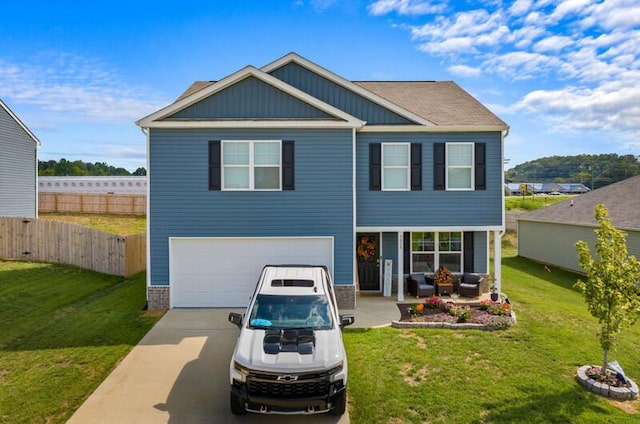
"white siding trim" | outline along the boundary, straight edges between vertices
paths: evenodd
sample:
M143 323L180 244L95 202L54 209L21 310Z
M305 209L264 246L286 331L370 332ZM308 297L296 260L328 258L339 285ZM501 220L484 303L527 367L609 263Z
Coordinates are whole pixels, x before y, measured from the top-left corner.
M377 226L366 226L360 227L356 227L357 232L452 232L450 231L459 232L478 231L482 232L489 231L498 231L502 229L502 226L423 226L389 226L385 227Z
M12 111L0 98L0 105L10 116L27 134L37 145L37 149L41 146L41 142L39 140L29 129ZM37 163L37 157L36 159L36 165ZM36 168L37 170L37 165Z
M509 127L501 126L466 126L462 125L442 126L431 126L409 125L368 125L358 130L361 132L370 132L374 133L379 132L423 132L430 133L453 132L497 132L504 131Z
M166 121L138 121L135 123L144 128L242 128L340 128L359 128L364 124L342 121L312 120L227 120L223 121L217 120L168 120Z

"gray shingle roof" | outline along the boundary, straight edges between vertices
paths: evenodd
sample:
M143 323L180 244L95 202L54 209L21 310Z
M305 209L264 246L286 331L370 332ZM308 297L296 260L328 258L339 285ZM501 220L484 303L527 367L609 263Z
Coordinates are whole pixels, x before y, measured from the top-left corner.
M635 176L565 201L521 215L520 220L565 223L597 226L594 214L595 205L602 203L608 210L613 225L621 229L630 230L640 230L640 176Z
M507 124L496 116L476 99L452 81L367 81L354 83L430 121L439 126L501 126L506 128Z

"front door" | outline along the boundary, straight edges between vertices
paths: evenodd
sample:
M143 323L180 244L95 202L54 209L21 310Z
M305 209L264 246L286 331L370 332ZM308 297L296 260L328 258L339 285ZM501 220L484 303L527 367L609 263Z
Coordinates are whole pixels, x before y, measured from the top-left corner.
M360 290L365 291L380 291L380 254L379 245L380 237L379 233L357 233L357 245L356 250L358 269L358 274Z

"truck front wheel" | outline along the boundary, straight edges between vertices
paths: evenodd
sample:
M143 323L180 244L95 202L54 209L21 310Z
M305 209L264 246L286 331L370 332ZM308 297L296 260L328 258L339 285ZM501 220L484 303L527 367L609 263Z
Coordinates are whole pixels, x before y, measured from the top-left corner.
M241 398L232 392L230 394L230 404L231 412L235 415L244 415L247 413L245 407L244 408L244 403Z
M341 416L345 413L346 409L346 403L347 399L346 394L346 388L339 396L335 398L334 406L333 407L330 411L331 415L337 416Z

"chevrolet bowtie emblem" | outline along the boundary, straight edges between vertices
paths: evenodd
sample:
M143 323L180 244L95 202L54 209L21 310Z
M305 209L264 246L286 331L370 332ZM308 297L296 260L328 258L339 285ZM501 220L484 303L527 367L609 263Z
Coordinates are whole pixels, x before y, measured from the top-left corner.
M298 376L290 375L280 375L282 376L278 376L277 380L279 381L288 382L296 381L298 378Z

